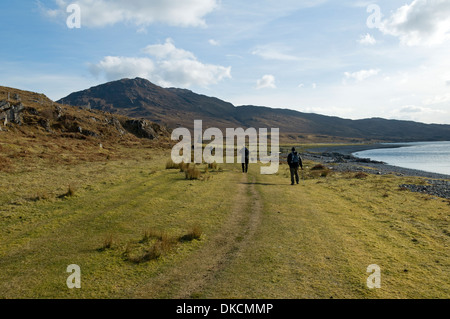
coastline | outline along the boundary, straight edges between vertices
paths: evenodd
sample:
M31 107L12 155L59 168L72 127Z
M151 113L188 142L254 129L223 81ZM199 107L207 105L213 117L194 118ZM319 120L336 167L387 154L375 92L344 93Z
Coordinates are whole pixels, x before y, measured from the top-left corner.
M408 144L386 144L378 143L376 144L365 144L343 145L330 145L319 147L310 148L306 150L309 153L328 153L332 152L341 154L346 155L352 155L353 153L371 150L375 149L392 148L399 148L409 146Z
M414 192L425 193L448 199L450 199L450 175L435 173L389 165L385 163L374 161L368 159L358 158L352 155L353 153L368 150L384 148L398 148L408 145L402 144L391 145L381 144L372 144L368 145L346 145L326 146L307 149L302 155L303 159L319 162L325 165L329 165L333 170L341 172L351 171L379 175L385 175L406 176L426 178L429 185L425 186L421 185L401 185L401 187L406 188Z
M306 151L303 155L306 159L310 159L325 163L332 163L337 164L337 170L349 170L362 171L373 174L374 172L380 175L392 174L400 176L408 176L421 177L435 179L441 179L450 180L450 175L430 172L390 165L384 163L358 158L352 155L353 153L375 149L390 148L398 148L408 146L408 144L386 144L376 143L378 144L336 145L330 145L306 149ZM370 169L366 169L366 167L370 167Z

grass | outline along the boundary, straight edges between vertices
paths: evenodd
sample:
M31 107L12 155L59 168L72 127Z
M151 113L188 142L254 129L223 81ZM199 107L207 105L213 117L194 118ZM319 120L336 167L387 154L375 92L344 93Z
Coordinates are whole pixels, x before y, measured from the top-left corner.
M327 169L324 165L320 164L318 164L311 168L312 171L316 171L325 170Z
M448 207L445 200L399 191L398 186L406 179L393 176L378 176L370 175L361 180L357 179L349 180L345 173L337 173L328 178L307 179L298 187L288 186L285 175L267 176L256 175L258 190L264 200L264 218L257 234L241 257L226 270L209 290L203 293L200 297L215 298L323 298L449 298L448 267L450 260L448 249ZM366 269L370 264L378 264L382 270L382 289L369 290L365 284L367 278Z
M354 178L359 179L364 179L368 177L369 175L367 173L361 172L359 172L355 174L354 177Z
M114 242L113 235L109 234L107 235L106 235L103 241L103 243L99 251L104 251L112 248Z
M219 168L218 164L215 162L213 163L208 164L208 169L214 170L218 170Z
M168 234L162 232L156 233L151 232L144 234L144 238L138 243L143 244L147 244L143 248L138 245L134 245L136 252L133 252L132 249L133 245L128 244L125 251L123 255L125 260L135 264L139 264L159 259L162 255L168 254L174 249L177 243L175 238L170 237Z
M172 159L169 159L166 163L166 169L170 170L171 169L180 169L181 167L181 165L179 164L175 164Z
M201 174L200 170L197 169L195 165L193 165L185 169L185 178L188 180L196 180L200 179L201 175Z
M184 242L189 242L195 240L200 240L201 236L202 236L203 232L202 228L198 225L194 225L188 233L184 235L179 238L179 241Z
M200 171L196 165L166 169L171 150L129 145L107 145L100 149L90 142L70 141L60 145L66 147L57 159L46 147L52 148L50 139L40 146L19 139L16 144L2 138L0 145L2 156L13 160L14 169L0 170L0 257L1 263L0 298L162 298L174 296L190 287L170 278L202 278L202 283L190 295L203 298L449 298L450 232L448 221L449 201L400 189L401 184L420 184L424 180L417 178L369 175L359 179L355 172L337 173L328 168L313 170L317 163L306 161L300 186L290 186L290 175L287 165L281 165L278 175L259 176L259 166L251 164L248 176L242 174L239 164L224 164L205 173L210 179L186 179L186 172L191 169ZM82 272L82 289L70 290L64 285L67 278L65 270L70 263L80 265ZM382 271L382 289L370 290L365 286L367 265L378 264ZM252 194L252 186L260 198L245 205L240 202ZM260 220L252 220L252 213L259 204L262 208ZM83 160L77 159L83 149L93 151ZM225 259L217 261L218 252L229 244L229 250L222 252ZM69 192L68 185L72 187L74 196L59 197ZM212 263L215 267L202 269L202 265Z
M63 196L66 197L71 197L75 196L75 192L76 192L74 187L71 185L69 185L67 193Z
M45 160L28 162L17 160L14 172L1 172L0 199L0 253L2 276L0 283L0 298L90 298L123 297L132 286L149 280L166 267L171 267L201 245L202 241L193 240L182 243L178 239L186 235L198 238L188 225L202 224L203 235L210 236L218 229L230 210L232 203L225 200L227 196L235 196L233 186L237 181L238 176L213 173L214 179L201 183L184 179L184 174L171 170L165 170L167 150L137 147L124 147L125 158L120 159L121 154L114 153L115 160L99 162L79 162L68 165L56 162L52 164ZM79 264L83 272L83 289L70 291L64 285L66 279L65 268L70 264ZM148 234L149 240L145 243L139 243L148 229L163 229L172 240L161 239L161 234ZM67 185L77 185L75 196L60 199L60 194L68 193ZM109 234L114 234L112 243L109 239ZM131 260L124 257L128 251ZM44 199L38 194L47 194Z

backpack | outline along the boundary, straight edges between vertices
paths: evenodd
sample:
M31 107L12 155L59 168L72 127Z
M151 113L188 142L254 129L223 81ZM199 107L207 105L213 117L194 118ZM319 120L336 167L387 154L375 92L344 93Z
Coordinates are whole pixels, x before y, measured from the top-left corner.
M291 160L292 164L298 164L300 163L300 159L298 155L298 153L294 152L296 153L292 153L292 158Z

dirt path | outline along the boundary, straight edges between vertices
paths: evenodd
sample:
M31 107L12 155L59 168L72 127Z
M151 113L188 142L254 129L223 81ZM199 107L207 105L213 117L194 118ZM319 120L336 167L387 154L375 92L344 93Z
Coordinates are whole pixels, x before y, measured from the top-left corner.
M166 298L175 299L194 298L199 297L206 288L214 284L215 278L234 260L240 256L243 250L254 235L258 228L261 221L262 211L262 203L259 195L254 186L255 179L244 174L238 186L238 194L234 199L234 206L228 218L223 225L219 232L209 239L205 245L178 265L168 271L163 273L137 292L133 297L154 298Z

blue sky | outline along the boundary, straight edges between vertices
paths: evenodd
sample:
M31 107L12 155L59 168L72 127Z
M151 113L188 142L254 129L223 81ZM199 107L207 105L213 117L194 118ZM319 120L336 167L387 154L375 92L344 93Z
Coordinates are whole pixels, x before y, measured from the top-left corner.
M76 91L109 81L124 78L144 77L161 86L187 88L199 93L217 97L237 105L252 104L339 116L353 119L375 117L412 120L429 123L450 123L450 0L395 0L375 1L325 0L270 0L248 1L226 0L77 0L42 0L38 1L3 1L0 13L2 48L0 52L1 85L40 92L56 100ZM70 14L66 10L70 4L77 4L81 11L81 28L69 28L66 22Z

